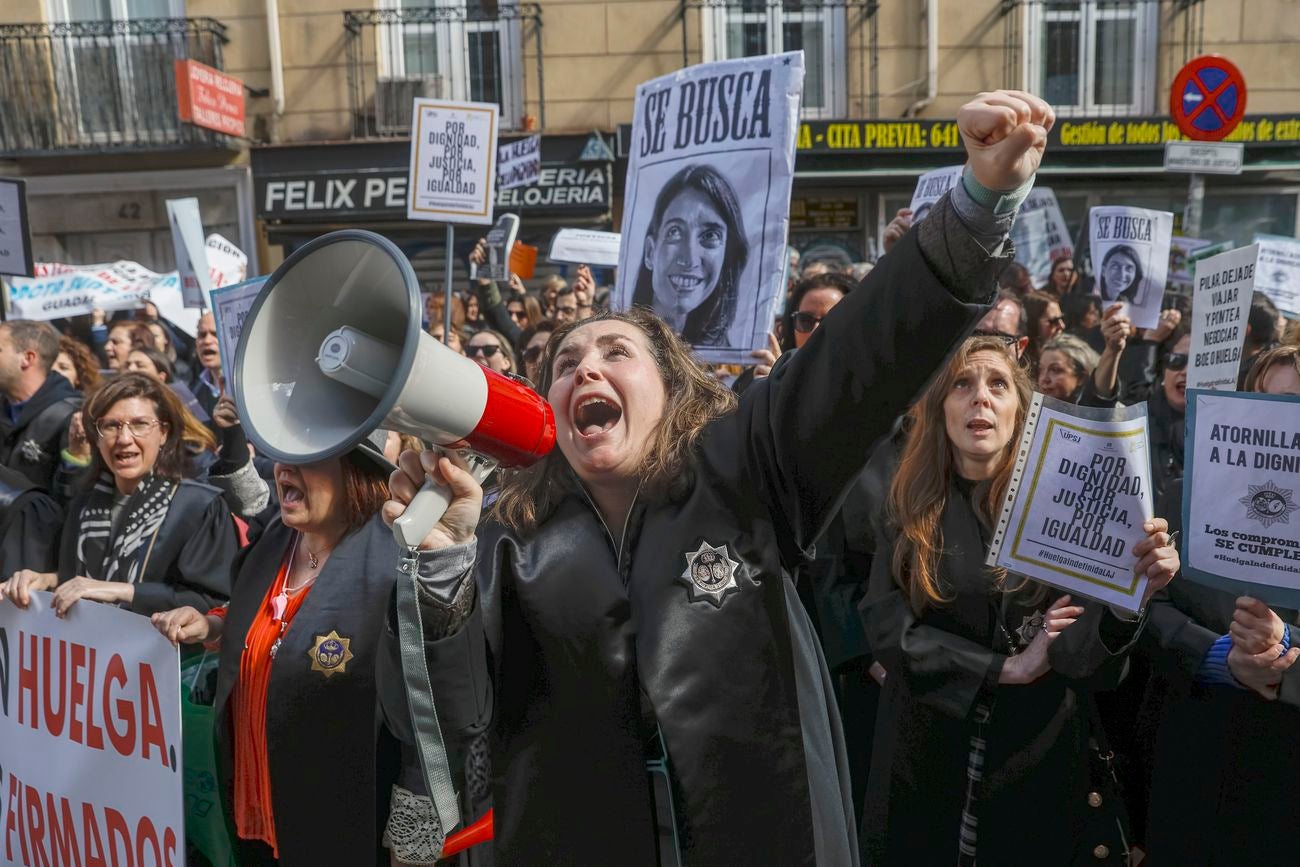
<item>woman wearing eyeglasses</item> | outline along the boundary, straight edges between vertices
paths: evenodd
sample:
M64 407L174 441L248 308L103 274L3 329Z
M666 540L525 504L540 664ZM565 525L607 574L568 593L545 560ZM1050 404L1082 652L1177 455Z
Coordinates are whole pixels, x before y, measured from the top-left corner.
M465 348L465 355L485 367L499 373L517 373L518 366L508 342L502 335L492 329L485 329L471 336Z
M123 373L92 394L83 409L86 434L93 452L87 478L91 488L70 503L56 574L21 570L0 586L5 597L26 608L31 590L54 590L53 608L62 616L80 599L117 604L142 615L188 605L204 611L228 597L230 572L239 544L229 510L217 489L184 479L183 411L174 393L155 379L140 373Z

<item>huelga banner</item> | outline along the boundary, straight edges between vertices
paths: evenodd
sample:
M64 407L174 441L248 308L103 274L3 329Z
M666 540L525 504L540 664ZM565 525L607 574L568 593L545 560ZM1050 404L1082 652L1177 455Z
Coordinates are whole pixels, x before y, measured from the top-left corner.
M614 306L623 310L635 305L651 307L691 344L705 362L749 363L751 351L765 346L782 286L796 135L804 72L803 52L701 64L639 85L637 93L622 224L622 246Z

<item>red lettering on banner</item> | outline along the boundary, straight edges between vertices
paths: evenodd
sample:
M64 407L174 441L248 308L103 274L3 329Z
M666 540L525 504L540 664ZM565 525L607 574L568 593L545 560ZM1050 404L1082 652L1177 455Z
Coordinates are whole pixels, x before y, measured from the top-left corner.
M175 863L174 858L177 853L178 841L175 831L171 827L167 827L164 832L165 867L175 867Z
M27 831L34 857L31 862L40 867L49 867L44 845L45 828L42 812L41 800L35 789L29 785L24 785L24 796L26 808Z
M106 673L104 689L104 717L110 741L117 752L122 756L131 755L135 734L135 720L134 707L129 700L119 698L116 702L118 718L125 723L125 731L119 732L115 725L110 702L111 684L116 682L125 687L127 680L125 667L120 656L115 654L110 661Z
M156 682L151 667L145 663L141 663L139 667L141 719L141 758L149 760L150 746L157 746L163 768L168 767L167 749Z
M84 802L82 806L83 824L83 838L85 845L85 867L108 867L102 838L99 828L98 819L92 805Z
M132 687L127 667L120 654L112 654L102 673L102 681L97 679L97 650L86 645L19 633L19 723L61 737L94 749L105 750L105 733L111 750L124 757L138 756L147 761L152 759L155 747L161 766L169 769L171 765L156 677L149 663L138 663L138 694L134 699L125 695ZM55 645L57 643L57 677L56 672Z
M62 686L66 681L68 655L66 642L59 641L59 690L51 689L50 674L53 667L51 663L51 638L43 637L43 650L45 663L42 667L42 688L43 692L44 724L46 730L56 737L62 734L67 705ZM57 714L53 708L50 700L55 697L59 698Z
M29 695L31 704L30 724L34 729L37 725L38 708L37 695L37 635L26 636L20 630L19 635L19 677L18 720L20 725L24 723L24 695ZM24 643L24 637L29 638L29 645Z
M114 867L121 865L128 867L134 867L132 840L129 826L121 813L110 807L104 809L108 833L108 853L111 857ZM124 857L121 861L117 856L119 839L123 847Z
M135 850L136 864L145 867L145 844L150 843L153 856L152 864L161 867L163 861L156 830L148 816L142 816L137 826L135 838L136 842Z
M53 794L46 792L46 819L49 829L51 861L56 865L73 865L81 867L82 859L77 844L74 821L70 804L67 798L59 798L59 805L61 812L57 810Z
M5 844L6 860L14 862L12 839L14 832L18 832L24 860L28 859L25 841L25 833L22 828L22 824L18 816L20 797L19 783L17 777L10 773L9 778L9 784L6 798L5 821Z

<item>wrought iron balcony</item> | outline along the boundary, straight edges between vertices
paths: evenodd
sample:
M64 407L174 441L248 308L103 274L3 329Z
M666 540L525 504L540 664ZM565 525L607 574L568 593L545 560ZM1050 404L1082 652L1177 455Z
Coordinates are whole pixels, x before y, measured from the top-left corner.
M224 24L209 18L151 19L0 25L0 157L56 155L72 152L112 152L229 146L227 137L179 121L174 68L175 59L194 59L221 70L223 46L227 41Z
M499 104L502 130L532 130L545 124L540 4L507 0L472 0L422 8L358 10L344 12L350 109L354 120L354 138L409 135L413 102L416 97L479 101Z
M876 117L879 108L877 0L683 0L681 10L683 66L702 60L719 60L798 50L805 51L805 81L802 111L804 118Z

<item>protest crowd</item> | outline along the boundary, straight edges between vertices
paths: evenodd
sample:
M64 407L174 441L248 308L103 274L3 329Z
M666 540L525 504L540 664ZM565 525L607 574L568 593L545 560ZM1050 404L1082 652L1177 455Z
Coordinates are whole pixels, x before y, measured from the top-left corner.
M1054 258L1044 281L1018 261L1012 227L1045 159L1054 109L1031 93L1002 91L975 96L957 115L967 161L923 215L899 210L876 263L818 260L781 246L787 275L755 342L727 342L759 249L723 173L692 167L642 203L633 274L574 263L563 278L479 280L427 296L423 329L455 353L536 389L554 411L556 448L534 464L476 477L463 460L407 433L378 429L339 456L296 465L262 455L244 425L211 311L190 336L151 305L48 322L13 319L0 324L0 606L29 609L43 590L59 618L100 603L146 619L181 652L186 701L211 706L211 723L185 735L212 739L221 831L234 864L1140 864L1295 864L1297 825L1284 811L1300 765L1289 731L1300 719L1298 613L1184 576L1187 546L1209 528L1183 524L1194 322L1192 295L1146 286L1133 242L1094 267L1082 252ZM1010 497L1025 483L1017 460L1043 406L1101 421L1144 406L1146 509L1115 555L1140 582L1129 604L1100 599L986 561ZM1300 329L1258 290L1248 301L1234 392L1300 400ZM406 561L389 527L427 480L452 491L446 513ZM29 863L57 863L30 810L0 818L5 844ZM432 707L452 789L431 792L425 720ZM492 810L492 838L442 858L446 840ZM420 633L399 629L400 580L415 571ZM193 838L170 863L217 863ZM426 695L410 686L409 654L424 659ZM486 237L467 256L475 271L490 262ZM743 346L743 365L707 350ZM1271 531L1297 545L1294 518Z

